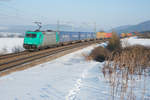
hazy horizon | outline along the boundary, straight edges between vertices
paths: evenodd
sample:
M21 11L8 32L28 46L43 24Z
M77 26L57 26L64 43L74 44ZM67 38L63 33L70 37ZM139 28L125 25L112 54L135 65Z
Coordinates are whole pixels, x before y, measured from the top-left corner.
M33 25L34 20L35 21L40 21L44 24L56 24L58 19L61 23L74 24L74 26L76 26L80 24L87 26L94 26L95 21L97 25L97 29L100 29L105 30L124 25L132 25L140 23L144 21L150 20L150 14L148 10L150 9L150 5L149 7L150 1L148 0L97 0L60 0L51 1L49 0L0 0L0 19L1 25Z

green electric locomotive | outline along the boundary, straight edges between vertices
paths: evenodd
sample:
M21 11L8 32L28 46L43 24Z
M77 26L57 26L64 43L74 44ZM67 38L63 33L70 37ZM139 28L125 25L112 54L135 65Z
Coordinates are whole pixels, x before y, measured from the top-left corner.
M28 50L35 50L48 47L56 45L59 43L59 39L58 32L52 31L27 31L25 34L23 47Z

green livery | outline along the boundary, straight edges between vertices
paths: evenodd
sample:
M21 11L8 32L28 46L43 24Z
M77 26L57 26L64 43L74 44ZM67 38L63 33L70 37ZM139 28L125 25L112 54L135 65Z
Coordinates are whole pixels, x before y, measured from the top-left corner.
M37 46L42 43L43 37L42 39L43 35L42 32L26 32L26 34L24 40L24 44L30 44L37 45ZM40 39L40 37L41 37L41 38Z
M38 31L40 32L27 31L25 34L24 41L24 45L23 45L25 49L31 50L43 48L51 46L57 46L55 45L59 44L59 33L57 32L51 31L53 32L46 32Z
M59 40L59 34L60 33L56 32L56 41L58 44Z

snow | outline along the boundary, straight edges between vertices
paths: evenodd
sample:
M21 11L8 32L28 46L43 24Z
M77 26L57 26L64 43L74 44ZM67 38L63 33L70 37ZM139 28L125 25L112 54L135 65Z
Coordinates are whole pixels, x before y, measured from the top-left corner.
M90 53L93 48L98 46L93 45L86 48L77 51L54 60L43 64L41 64L26 70L12 73L6 76L0 77L0 100L105 100L109 99L110 100L110 87L108 81L105 80L102 71L102 67L104 63L97 62L93 61L86 61L82 54L86 54ZM145 83L147 87L146 88L146 93L145 97L149 99L150 99L150 84L149 86L150 79L148 76ZM137 85L136 90L136 95L138 99L136 100L141 100L140 96L141 92L141 86ZM135 38L129 38L128 40L131 42L137 43L139 40ZM144 79L140 80L135 80L137 84L141 82L145 81L144 80ZM105 46L106 44L104 43L100 46ZM144 39L142 43L146 43ZM146 40L146 41L150 41L150 40Z
M99 44L96 45L96 47L97 47L101 46L105 48L107 46L108 42L107 40L106 42Z
M84 83L89 80L93 81L93 83L96 82L95 84L89 86L89 90L91 86L92 87L95 88L91 91L97 91L97 94L94 94L98 96L99 92L105 94L105 92L101 91L100 90L98 84L102 84L100 80L99 79L104 76L103 75L99 76L99 69L100 63L98 62L91 61L87 62L82 55L82 53L88 53L96 46L91 46L75 52L64 56L50 62L42 64L32 68L22 71L13 73L7 76L1 77L0 80L0 92L3 94L0 94L0 100L51 100L75 100L80 93L81 92L80 90L85 86L86 88L89 84L85 85ZM93 76L89 75L89 71L92 71L96 69L96 74ZM97 86L93 85L97 84ZM102 98L104 97L100 97L98 98ZM105 88L102 89L105 90ZM95 73L95 72L91 72L94 73ZM104 80L103 83L104 85Z
M150 46L150 39L140 39L136 37L132 37L128 38L122 39L123 46L130 45L137 45L138 44L146 46Z
M0 38L0 54L12 53L14 48L16 47L17 48L21 48L19 49L24 50L23 47L23 38Z

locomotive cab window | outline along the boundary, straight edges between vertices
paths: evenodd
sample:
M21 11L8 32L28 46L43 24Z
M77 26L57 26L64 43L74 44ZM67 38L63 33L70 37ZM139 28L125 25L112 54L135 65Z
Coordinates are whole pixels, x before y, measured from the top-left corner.
M32 38L36 38L36 34L26 34L26 37Z
M32 34L32 38L36 38L36 34Z

